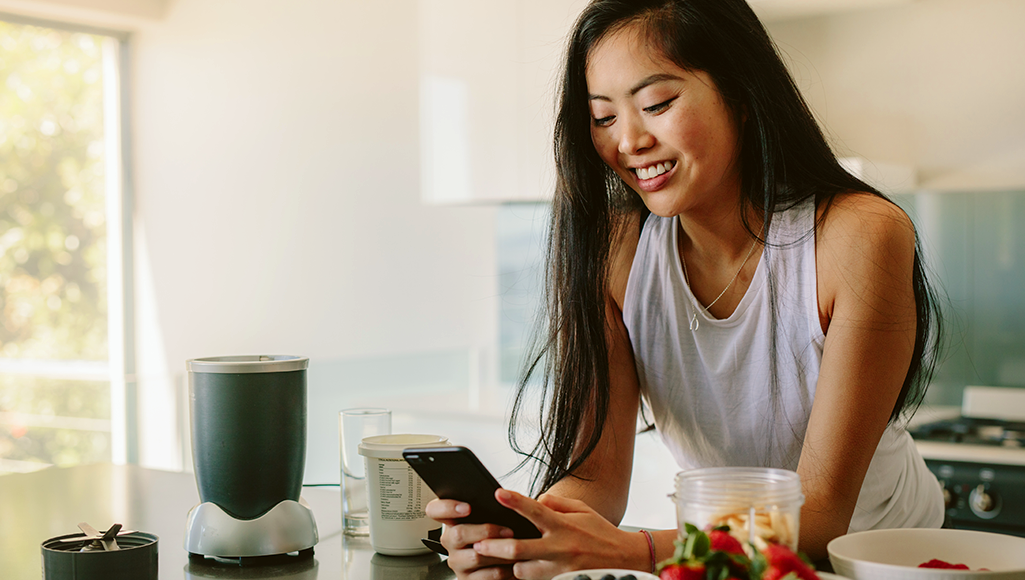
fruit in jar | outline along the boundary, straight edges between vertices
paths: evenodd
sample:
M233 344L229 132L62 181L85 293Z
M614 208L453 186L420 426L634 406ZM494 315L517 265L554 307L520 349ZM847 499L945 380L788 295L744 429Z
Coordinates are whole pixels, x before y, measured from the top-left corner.
M706 576L706 568L703 564L697 563L684 563L680 564L671 564L662 568L659 574L660 580L704 580Z
M708 532L710 544L710 550L715 551L721 551L736 554L745 554L744 550L739 540L730 534L728 529L716 528Z
M784 545L765 541L745 546L725 526L703 531L690 524L685 524L686 536L677 539L674 556L658 565L660 580L720 579L727 580L820 580L812 566L803 557Z
M770 544L762 551L767 563L767 567L760 580L779 580L792 573L798 580L817 580L818 576L813 569L796 554L785 546L777 544Z

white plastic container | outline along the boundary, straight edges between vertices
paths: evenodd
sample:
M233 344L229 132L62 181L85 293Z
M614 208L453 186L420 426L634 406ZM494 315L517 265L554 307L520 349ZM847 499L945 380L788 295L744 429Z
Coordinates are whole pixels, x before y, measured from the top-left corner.
M432 553L420 540L428 537L429 532L441 527L440 523L426 516L425 505L437 497L402 457L402 451L408 448L449 446L448 438L442 436L418 434L391 434L364 438L359 446L359 454L364 457L370 522L370 544L377 553L392 556L409 556Z
M768 543L778 543L797 551L799 532L800 509L804 502L799 476L796 472L770 468L725 467L699 469L680 472L675 479L675 493L671 495L676 505L678 529L681 536L686 536L685 523L705 531L722 526L729 526L730 533L745 543L750 543L761 549Z

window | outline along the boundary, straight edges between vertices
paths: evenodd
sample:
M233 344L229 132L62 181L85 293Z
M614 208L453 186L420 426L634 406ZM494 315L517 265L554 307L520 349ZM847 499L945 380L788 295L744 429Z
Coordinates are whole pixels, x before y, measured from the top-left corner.
M131 368L125 355L126 336L123 213L120 85L119 72L125 39L103 31L81 30L0 15L0 473L32 470L47 466L129 459L129 401L126 377Z
M930 192L922 191L894 196L895 200L913 219L922 242L929 276L939 292L945 327L945 348L927 394L926 403L933 405L961 405L964 386L971 385L1025 387L1025 269L1025 236L1021 233L1025 219L1025 191L1005 191Z
M497 256L499 272L500 298L499 343L499 383L507 385L515 385L521 374L544 295L543 282L545 245L550 213L550 203L513 203L500 206L496 218Z

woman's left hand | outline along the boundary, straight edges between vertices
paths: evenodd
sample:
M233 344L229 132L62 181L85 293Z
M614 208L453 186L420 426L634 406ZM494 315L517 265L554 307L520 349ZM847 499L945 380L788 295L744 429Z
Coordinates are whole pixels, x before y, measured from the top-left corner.
M535 500L510 490L500 489L494 494L499 503L516 511L531 521L542 533L541 539L488 539L477 542L473 547L482 556L516 561L513 568L515 577L524 580L548 579L562 572L594 568L614 568L647 570L651 564L646 540L642 534L620 530L582 501L546 494Z

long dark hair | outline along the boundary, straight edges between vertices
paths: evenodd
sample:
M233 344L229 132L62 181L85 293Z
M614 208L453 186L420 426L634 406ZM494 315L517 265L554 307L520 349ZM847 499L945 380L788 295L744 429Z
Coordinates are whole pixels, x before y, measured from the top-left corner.
M543 492L579 467L597 446L608 411L610 392L605 310L610 243L624 214L643 208L640 198L601 160L591 141L591 123L585 69L590 51L603 38L628 26L636 26L651 47L683 69L704 71L711 76L735 118L745 117L740 136L741 214L748 232L765 242L772 216L810 198L825 211L840 192L866 192L883 197L880 192L847 172L837 160L768 35L745 0L593 0L579 16L568 42L554 133L557 179L552 208L547 255L545 314L520 382L509 427L509 440L517 451L541 463L534 477L534 490ZM917 314L915 345L909 368L890 420L895 420L921 403L935 360L932 355L938 337L939 311L926 278L917 241L913 277ZM532 388L538 387L547 407L534 448L525 452L517 443L517 427ZM747 218L751 209L763 218L760 231L754 231ZM778 377L772 387L774 396L779 392ZM586 440L577 442L580 433L588 433Z

